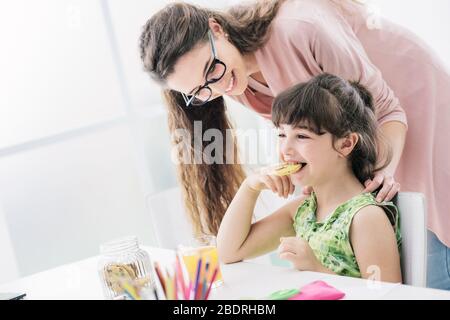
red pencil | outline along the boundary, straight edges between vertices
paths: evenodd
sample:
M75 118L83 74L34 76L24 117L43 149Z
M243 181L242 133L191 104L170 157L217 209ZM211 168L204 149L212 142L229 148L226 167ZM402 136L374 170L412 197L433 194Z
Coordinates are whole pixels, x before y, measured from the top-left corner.
M176 255L176 269L178 276L177 278L178 280L181 285L181 289L183 293L184 299L186 300L190 299L186 296L186 290L185 283L184 279L183 272L180 261L178 255Z
M166 298L167 300L167 295L166 288L165 284L164 277L159 267L159 265L156 261L154 264L154 265L156 273L160 283L163 290L164 295Z
M218 265L215 269L213 274L207 291L205 295L205 298L203 299L207 300L209 296L212 285L214 283L215 279L217 276L219 270L219 266Z

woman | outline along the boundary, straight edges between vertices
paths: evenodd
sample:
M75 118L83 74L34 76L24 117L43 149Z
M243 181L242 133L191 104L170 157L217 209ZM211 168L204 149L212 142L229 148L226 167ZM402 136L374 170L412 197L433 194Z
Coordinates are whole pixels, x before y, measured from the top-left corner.
M226 116L223 95L230 96L265 117L270 119L272 101L276 95L296 83L304 82L326 71L348 80L357 80L373 94L379 128L394 153L387 167L365 183L366 192L374 191L382 184L377 201L389 200L400 190L421 192L425 194L428 203L429 253L429 286L450 289L450 266L446 260L450 253L450 219L448 211L450 199L446 195L446 182L450 177L450 154L445 147L450 136L446 132L450 124L450 75L436 55L419 39L409 31L384 19L373 23L373 18L362 4L349 0L274 0L231 8L228 12L218 12L181 3L169 5L153 16L145 25L141 38L141 57L145 67L152 77L164 85L169 112L169 125L172 132L183 128L194 134L194 121L202 121L203 132L213 127L224 132L231 127ZM197 232L217 233L222 217L244 177L241 167L223 155L223 162L211 164L180 164L179 171L188 210ZM190 148L197 142L192 138Z

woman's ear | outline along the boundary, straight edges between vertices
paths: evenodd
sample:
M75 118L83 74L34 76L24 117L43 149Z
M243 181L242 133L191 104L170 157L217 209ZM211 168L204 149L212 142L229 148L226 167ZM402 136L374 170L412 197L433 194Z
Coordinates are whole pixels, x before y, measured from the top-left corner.
M224 36L224 31L221 25L217 22L215 18L209 18L208 22L210 30L211 30L216 38L220 36Z
M338 151L342 156L347 157L353 150L357 144L359 140L359 135L356 133L351 133L346 136L345 137L338 140Z

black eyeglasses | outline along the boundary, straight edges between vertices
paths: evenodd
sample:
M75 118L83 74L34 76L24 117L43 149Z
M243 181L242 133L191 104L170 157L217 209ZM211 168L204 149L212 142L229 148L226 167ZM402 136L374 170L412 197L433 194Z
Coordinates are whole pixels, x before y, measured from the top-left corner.
M210 99L212 95L212 91L209 85L217 82L221 80L224 75L226 71L226 65L221 61L217 58L217 54L213 37L212 33L209 29L208 34L210 43L213 60L207 71L205 78L206 81L204 85L198 88L193 94L188 96L182 93L183 99L185 100L186 106L200 106L206 104Z

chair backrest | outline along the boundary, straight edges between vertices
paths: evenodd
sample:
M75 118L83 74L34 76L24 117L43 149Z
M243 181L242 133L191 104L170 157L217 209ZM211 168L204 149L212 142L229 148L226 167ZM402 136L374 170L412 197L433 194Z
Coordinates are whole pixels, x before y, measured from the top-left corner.
M178 187L170 189L164 191L147 197L147 202L153 226L153 231L159 247L171 249L176 249L179 244L183 244L190 243L193 238L192 228L185 209L184 209L181 191Z
M403 282L408 285L426 287L427 259L427 235L426 212L426 206L424 194L419 193L403 192L398 195L396 203L400 213L400 226L402 237L402 251L401 255Z

